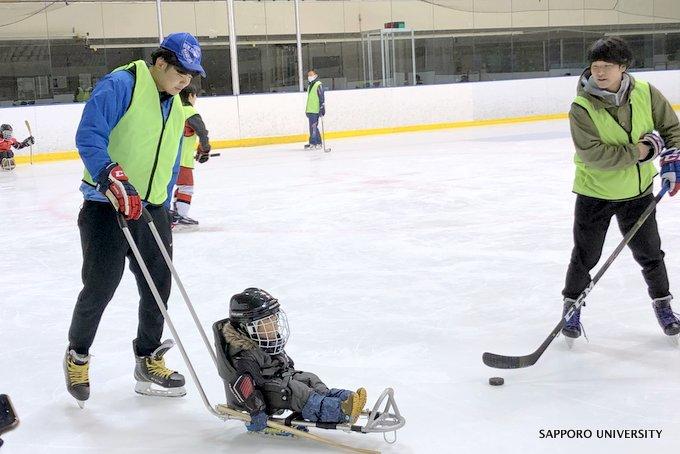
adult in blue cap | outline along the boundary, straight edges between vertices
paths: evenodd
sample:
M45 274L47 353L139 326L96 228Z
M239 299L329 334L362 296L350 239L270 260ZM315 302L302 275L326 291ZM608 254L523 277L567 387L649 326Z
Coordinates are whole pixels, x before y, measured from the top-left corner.
M139 294L138 329L133 344L136 366L134 374L137 393L161 396L181 396L185 394L183 375L165 367L164 355L172 345L171 341L161 342L164 320L144 277L117 222L117 211L124 216L163 301L166 306L171 287L171 275L146 223L139 220L143 206L147 208L168 251L172 253L171 225L168 211L172 189L177 179L185 118L179 92L189 84L195 75L206 76L201 64L201 48L195 37L188 33L173 33L165 38L158 49L151 54L151 66L141 59L118 68L100 80L85 105L76 136L76 144L85 168L81 189L85 199L78 218L83 257L82 273L83 287L77 299L69 331L64 366L67 389L82 407L90 394L89 369L90 350L102 315L121 280L127 257L129 267L136 279Z

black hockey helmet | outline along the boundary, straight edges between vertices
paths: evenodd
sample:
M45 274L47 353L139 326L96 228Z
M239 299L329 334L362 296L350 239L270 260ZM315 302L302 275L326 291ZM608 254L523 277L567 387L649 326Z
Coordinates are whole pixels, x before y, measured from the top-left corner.
M7 124L4 124L0 125L0 134L3 138L7 139L11 138L13 133L13 129L11 125Z
M268 353L273 354L281 353L289 336L289 330L286 315L280 308L278 300L264 290L250 287L238 294L232 296L229 306L229 317L231 324L257 342L260 347Z
M243 292L236 294L231 297L229 311L230 320L234 325L246 324L255 320L277 313L279 310L279 303L277 299L264 290L257 288L246 288Z

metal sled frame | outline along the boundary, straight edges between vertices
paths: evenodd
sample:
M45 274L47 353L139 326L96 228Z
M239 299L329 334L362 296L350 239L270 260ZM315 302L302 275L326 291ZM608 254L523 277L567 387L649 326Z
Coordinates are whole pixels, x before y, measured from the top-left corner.
M319 423L307 421L303 419L275 418L271 418L272 420L283 423L288 426L294 426L315 427L325 429L330 429L341 430L346 432L375 433L383 433L383 437L385 441L391 444L396 442L396 431L404 426L406 421L399 411L394 398L394 392L392 388L386 388L379 397L371 410L366 410L362 411L360 418L357 422L365 418L364 424L332 423ZM394 432L394 437L391 441L386 437L389 432Z
M246 422L251 420L249 414L235 409L223 404L219 404L214 407L210 403L165 306L136 243L122 214L117 211L117 219L120 227L138 263L148 285L171 333L207 410L215 416L223 420L234 419ZM379 432L392 432L404 426L405 420L400 414L393 396L393 390L389 387L382 394L374 406L371 412L362 412L369 419L365 426L352 426L348 424L340 424L328 425L327 429L333 428L342 430L366 433ZM149 212L143 207L142 218L147 224L156 242L177 285L196 326L213 361L221 377L226 363L223 357L218 358L209 341L169 255L160 235ZM267 422L267 426L338 448L365 454L373 454L379 451L354 447L333 441L283 424L276 418L270 418ZM322 427L324 423L313 423L303 420L294 424L315 427ZM382 413L378 411L383 401L387 401ZM394 413L389 413L390 409L394 409ZM214 328L221 322L216 322Z

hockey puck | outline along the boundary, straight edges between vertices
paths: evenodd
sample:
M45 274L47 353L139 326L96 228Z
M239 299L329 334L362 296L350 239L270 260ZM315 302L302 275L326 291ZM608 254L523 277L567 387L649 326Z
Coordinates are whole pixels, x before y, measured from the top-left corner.
M489 384L493 386L500 386L504 384L504 379L501 377L493 377L489 378Z

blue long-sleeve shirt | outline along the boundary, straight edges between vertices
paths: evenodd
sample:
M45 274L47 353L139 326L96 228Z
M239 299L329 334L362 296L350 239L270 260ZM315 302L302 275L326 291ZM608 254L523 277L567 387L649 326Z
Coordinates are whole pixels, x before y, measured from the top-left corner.
M317 89L317 93L319 97L319 100L320 106L324 106L325 105L325 101L324 90L322 83L321 85L320 83Z
M121 70L109 74L102 78L97 84L84 108L80 123L76 135L76 145L80 156L86 168L95 180L102 170L113 161L108 152L109 139L111 132L126 112L130 104L135 81L134 77L129 71ZM83 182L80 189L84 196L85 200L107 202L106 197L92 186ZM165 204L168 208L172 192L179 171L182 143L181 138L178 151L168 188L168 197ZM164 120L168 118L174 97L163 93L158 95Z

